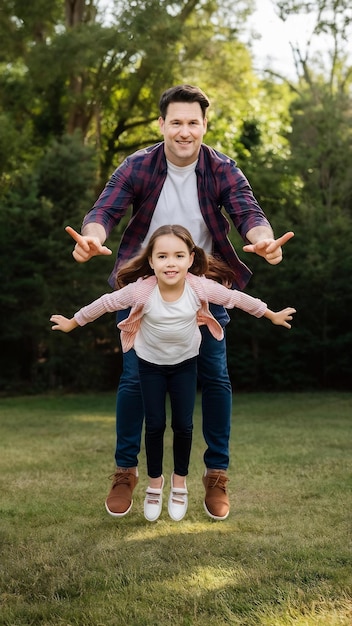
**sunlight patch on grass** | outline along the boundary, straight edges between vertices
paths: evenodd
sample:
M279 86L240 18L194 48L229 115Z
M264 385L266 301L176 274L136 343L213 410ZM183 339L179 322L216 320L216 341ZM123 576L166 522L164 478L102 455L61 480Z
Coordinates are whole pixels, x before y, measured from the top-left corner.
M176 593L182 590L184 594L193 595L197 590L201 590L202 593L208 590L212 592L226 588L228 586L233 586L237 584L241 584L248 579L248 575L244 568L240 567L233 568L217 566L210 566L195 568L190 575L185 575L164 582L165 589L167 589L172 593Z
M352 624L352 603L348 598L344 599L340 599L337 603L329 600L322 596L307 603L304 602L304 595L302 595L302 603L300 607L298 595L298 601L289 600L284 610L279 616L272 611L266 611L261 615L260 620L261 626L343 626L347 624Z
M116 416L111 414L106 416L102 415L92 415L86 414L88 415L72 415L71 418L76 421L86 423L104 423L109 425L110 426L115 424Z
M164 537L170 537L174 535L178 537L196 534L207 533L212 533L224 535L229 532L224 523L220 528L220 524L212 521L206 518L203 522L199 521L195 522L183 521L182 525L178 523L174 523L170 520L165 521L161 520L156 523L150 524L141 528L134 532L130 532L126 538L125 537L126 542L151 540L155 540Z

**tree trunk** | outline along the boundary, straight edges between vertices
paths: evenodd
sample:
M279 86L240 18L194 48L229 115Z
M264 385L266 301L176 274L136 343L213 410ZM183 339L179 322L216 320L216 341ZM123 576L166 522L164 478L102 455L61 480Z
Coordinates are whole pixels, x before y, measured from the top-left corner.
M67 28L73 28L82 23L86 6L85 0L65 0L65 6L66 24Z

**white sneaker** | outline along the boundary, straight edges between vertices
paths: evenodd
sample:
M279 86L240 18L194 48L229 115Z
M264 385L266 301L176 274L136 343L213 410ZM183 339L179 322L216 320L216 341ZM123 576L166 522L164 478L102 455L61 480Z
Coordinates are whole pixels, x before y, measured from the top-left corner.
M168 503L168 512L170 517L175 521L181 521L184 517L187 511L188 505L188 492L187 487L183 488L177 488L173 486L173 479L174 473L171 476L171 488Z
M144 502L144 515L147 520L152 522L157 520L161 514L162 506L162 493L164 485L164 478L165 477L161 476L162 480L162 485L160 489L152 488L148 486L146 490L146 494Z

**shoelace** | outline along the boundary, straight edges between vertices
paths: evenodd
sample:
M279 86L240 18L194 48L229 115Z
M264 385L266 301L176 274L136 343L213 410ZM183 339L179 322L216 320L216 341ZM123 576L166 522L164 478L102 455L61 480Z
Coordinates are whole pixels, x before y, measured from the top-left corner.
M209 476L209 481L208 486L209 488L213 488L217 487L222 490L226 492L226 488L228 480L229 480L228 477L219 474L216 476Z
M119 484L128 484L130 480L129 475L130 477L131 472L115 472L117 473L113 474L109 477L113 482L112 488Z

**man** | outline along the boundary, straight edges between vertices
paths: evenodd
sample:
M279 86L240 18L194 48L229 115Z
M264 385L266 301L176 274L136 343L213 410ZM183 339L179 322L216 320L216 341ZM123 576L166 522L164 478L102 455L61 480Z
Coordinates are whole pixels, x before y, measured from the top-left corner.
M103 245L112 230L132 205L132 216L121 240L115 265L109 281L114 289L117 269L146 243L154 230L162 224L182 224L190 231L197 245L224 260L237 274L236 288L244 289L252 273L239 259L227 236L230 225L220 209L225 209L245 242L244 251L257 253L272 265L282 261L282 246L294 233L287 233L275 241L270 224L256 200L247 180L234 161L202 143L207 127L206 112L210 102L199 88L188 85L178 85L167 90L161 95L159 125L164 141L132 154L116 169L91 211L84 218L81 236L68 226L67 230L77 242L73 254L76 261L85 262L94 256L111 254L111 250ZM220 342L213 338L206 326L201 326L202 342L198 363L198 373L202 390L203 433L207 446L204 456L205 470L203 481L205 489L204 507L207 514L215 520L225 520L229 513L228 480L229 446L232 400L232 389L228 374L225 338ZM143 409L138 377L136 354L131 350L124 355L124 366L117 394L116 419L116 468L111 489L105 503L108 513L115 517L122 517L130 511L133 503L133 491L138 481L138 465L143 417ZM225 309L218 306L211 306L212 313L223 327L228 323L229 317ZM127 317L127 311L119 319Z

